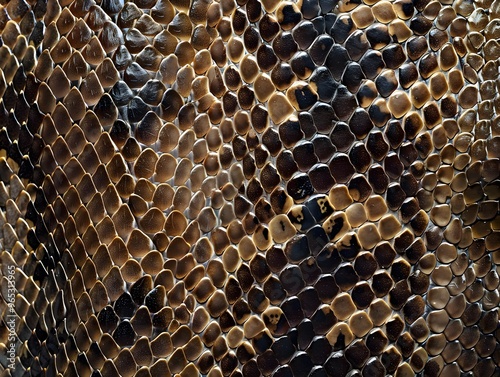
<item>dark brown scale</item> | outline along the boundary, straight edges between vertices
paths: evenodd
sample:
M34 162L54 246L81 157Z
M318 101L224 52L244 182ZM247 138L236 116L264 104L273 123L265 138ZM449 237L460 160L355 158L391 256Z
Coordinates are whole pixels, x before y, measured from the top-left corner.
M271 155L276 156L280 151L282 147L282 144L280 140L278 132L272 128L268 128L266 132L262 135L262 142L264 146L268 149L271 154Z
M320 35L313 43L309 49L309 54L316 65L320 66L324 64L327 57L334 43L333 39L327 35Z
M405 327L405 324L399 316L396 316L389 320L386 324L386 334L388 338L391 342L394 342L399 338Z
M465 326L472 326L476 324L479 320L481 316L482 312L480 305L476 302L477 303L468 304L461 317L461 319Z
M404 166L401 162L399 158L396 153L392 152L390 152L387 156L384 161L384 168L387 174L391 179L395 179L399 178L402 174L404 170Z
M309 177L314 188L318 192L325 193L329 191L335 183L335 179L331 176L330 171L328 166L324 164L318 164L313 167L309 172Z
M294 38L298 45L301 50L306 50L312 43L316 38L318 34L313 24L309 21L303 21L298 27L294 29L292 33Z
M382 54L378 51L370 50L360 59L359 63L367 79L373 79L381 72L385 65Z
M223 145L219 153L219 157L221 165L223 168L227 169L230 167L234 160L234 155L231 147L227 145Z
M332 35L335 40L339 45L344 43L351 33L353 33L355 29L355 25L352 19L349 15L345 14L337 18L337 19L331 30Z
M314 365L311 360L308 354L301 352L294 357L290 363L291 374L284 374L284 376L289 375L309 375Z
M272 275L264 284L264 291L265 295L270 301L273 305L277 305L281 304L286 297L286 293L281 284L279 280Z
M243 197L239 195L237 195L234 199L234 204L235 214L238 218L242 218L250 211L252 204L252 203L247 200Z
M370 155L366 149L364 144L358 141L351 149L349 153L349 157L350 161L355 168L358 173L364 173L371 166L372 160Z
M366 29L366 37L372 49L380 49L388 45L392 40L386 25L379 23L377 23L370 26Z
M353 94L357 92L362 83L365 78L364 74L359 64L355 62L350 62L346 68L342 77L342 82L348 89Z
M391 119L392 115L387 107L385 102L378 102L373 104L372 104L369 109L369 113L370 117L374 124L375 124L380 127L384 125Z
M136 337L136 333L128 320L125 320L120 323L116 329L113 334L113 338L119 346L124 347L133 345Z
M270 350L267 350L262 354L257 357L257 365L261 373L265 375L271 375L271 374L279 365L279 363L275 355L275 353Z
M248 147L250 151L254 151L256 148L260 146L260 141L256 133L252 130L246 134L246 142ZM246 120L248 121L248 117ZM247 124L250 122L246 122Z
M307 259L300 263L300 269L304 280L307 285L311 285L315 283L320 276L321 275L321 271L316 263L314 258L312 257Z
M317 309L321 304L318 294L314 288L315 287L307 287L299 293L298 297L300 301L302 309L305 315L309 317L312 316Z
M280 280L282 284L284 289L286 290L289 295L293 296L298 294L305 286L305 282L304 282L300 268L296 266L291 266L284 269L280 274Z
M293 157L301 171L307 172L312 166L318 162L317 157L314 152L314 145L310 142L305 142L294 147L293 152Z
M296 79L295 73L293 71L290 65L285 63L280 63L274 67L271 73L271 79L276 88L280 90L284 90L288 88Z
M313 340L307 350L307 352L310 357L312 362L317 365L324 365L327 359L331 355L332 347L328 341L325 337L313 339ZM316 367L310 376L325 375L325 372L320 368ZM317 322L323 324L327 324L326 318L322 317L323 321L318 320ZM316 314L324 312L322 310L318 310ZM313 321L313 328L315 325L315 321ZM315 333L317 329L315 328ZM317 371L320 370L320 372Z
M230 65L224 71L224 81L227 87L231 90L237 90L241 85L241 77L238 71L234 66Z
M267 14L265 14L261 19L259 22L259 32L261 36L265 41L270 42L278 33L280 29L280 27L277 21L271 16Z
M424 165L421 161L417 161L410 165L410 174L416 179L420 179L424 177L425 173L425 169Z
M259 32L256 28L252 26L248 26L245 31L243 35L243 40L245 47L249 53L254 53L258 48L260 44L260 36Z
M396 69L402 66L405 62L407 58L405 53L401 45L397 44L391 44L385 48L382 52L382 56L384 61L387 68L392 69ZM401 82L401 77L400 80Z
M219 34L223 41L227 41L231 36L232 35L232 31L231 22L229 18L225 17L223 17L217 26L217 30Z
M387 268L390 267L396 256L396 253L392 247L388 242L384 242L378 245L377 245L374 251L374 256L379 266L383 268Z
M334 375L335 373L339 373L342 375L347 375L352 368L350 364L347 360L343 353L343 352L332 353L331 357L327 361L324 366L324 370L326 371L327 375Z
M232 16L232 26L234 31L237 35L241 35L243 33L247 26L247 18L244 11L241 9L236 9Z
M416 235L421 235L425 230L428 224L428 218L423 212L419 212L410 222L410 224ZM422 205L421 203L421 207L423 207Z
M419 63L419 71L421 76L425 79L429 78L438 68L438 64L437 55L434 53L429 53L424 55L421 59Z
M320 6L318 1L314 0L308 0L303 2L300 9L302 14L304 18L308 19L312 19L316 17L320 11Z
M354 166L351 163L348 156L344 154L338 154L333 157L329 164L330 171L332 175L336 182L345 183L349 181L349 180L355 172Z
M264 188L268 193L274 190L275 187L279 185L281 179L275 167L270 163L269 162L262 170L260 176L262 183Z
M480 338L475 347L476 350L479 355L480 356L484 358L490 356L492 353L496 343L494 336L481 334Z
M351 195L355 199L360 202L364 202L372 193L373 190L370 184L367 180L364 175L356 175L350 180L349 185L349 191Z
M426 292L428 290L430 283L429 277L423 273L419 271L416 271L409 276L408 280L411 290L413 294L422 294Z
M417 37L412 37L407 41L406 46L406 51L407 55L411 60L415 61L419 59L427 50L428 52L428 47L427 40L422 36L415 36Z
M425 158L431 153L434 148L434 146L432 142L431 137L428 132L423 134L419 135L415 141L415 147L416 149L419 153L420 158L424 159Z
M315 68L315 65L308 53L304 52L298 52L290 61L290 65L293 71L298 78L302 79L306 79L310 77Z
M394 262L391 266L391 276L394 281L397 282L407 279L410 273L411 268L409 264L403 260L398 260L400 261Z
M326 61L326 66L330 71L332 75L335 80L340 81L345 68L349 62L349 56L346 49L340 45L334 45L330 51Z
M290 196L295 200L293 201L299 202L303 200L310 195L314 194L314 189L309 178L306 174L300 174L293 177L287 184L287 191Z
M134 54L141 52L149 43L146 37L140 33L137 29L130 29L125 35L125 45L129 51Z
M370 278L374 274L377 269L377 262L373 256L369 253L362 253L355 258L354 265L354 269L357 274L361 279L366 280Z
M377 297L383 297L387 295L392 288L394 283L388 273L384 271L378 272L373 275L372 280L372 289Z
M416 194L416 197L419 203L420 208L426 211L429 211L432 207L434 203L433 204L434 197L433 199L432 193L424 189L419 189ZM474 218L475 220L475 215ZM466 224L469 225L471 224Z
M232 116L238 109L238 101L237 97L233 92L229 91L228 91L223 95L222 99L223 107L224 111L227 116Z
M332 106L334 110L336 115L339 119L344 121L348 120L357 107L358 106L357 101L354 95L344 86L340 85L337 89L334 98L332 102Z
M297 44L294 39L291 33L285 32L280 34L273 40L272 47L273 45L273 50L278 57L283 61L287 61L297 52L298 48Z
M266 261L268 265L270 270L275 273L282 270L284 267L288 262L286 257L282 249L275 247L270 248L266 253Z
M237 160L241 160L242 159L247 155L248 151L248 150L245 139L240 136L236 136L232 141L233 152Z
M379 165L375 165L369 168L368 175L368 179L370 183L373 188L374 192L380 194L386 191L389 184L389 179L386 174L383 168Z
M409 88L417 81L419 76L417 68L415 64L413 63L407 63L402 65L399 69L399 81L401 85L404 89L408 89Z
M354 368L359 368L361 369L366 362L370 356L370 351L363 340L359 339L354 342L346 349L345 353L345 357Z
M475 350L471 349L469 350L464 350L461 354L459 358L457 360L458 365L460 366L462 370L467 371L472 370L476 365L478 361L478 358L476 353Z
M246 4L246 14L249 21L253 23L258 22L262 16L262 6L259 0L249 0Z
M294 263L295 264L305 259L309 254L307 237L302 234L298 234L288 241L284 250L287 257L290 263Z
M332 143L328 137L324 135L317 135L312 141L314 148L314 152L320 161L324 163L328 161L336 150L335 146Z
M431 20L427 19L423 14L416 14L418 15L411 19L409 27L416 35L422 36L427 34L431 28L433 24Z
M276 165L280 175L286 180L290 179L294 173L298 171L298 167L296 162L291 152L284 149L278 156L276 161Z
M358 309L366 309L371 303L375 297L375 295L370 287L368 283L364 282L356 285L353 289L351 294L353 301Z
M386 71L378 76L375 83L380 95L384 97L388 97L398 86L398 82L396 77L393 71Z
M433 28L430 32L429 35L429 44L431 48L433 51L437 51L447 42L448 42L449 38L448 34L445 31Z
M254 312L258 313L262 313L264 311L265 307L268 302L266 296L265 296L263 291L259 288L255 286L251 288L247 294L247 297L250 309Z
M397 345L401 353L404 358L408 358L412 355L414 350L415 344L414 340L408 332L404 332L397 340Z
M290 361L294 354L296 349L289 336L283 336L275 341L271 349L274 353L274 354L277 359L281 364L285 364Z
M344 265L338 269L334 274L335 280L338 286L344 291L351 289L359 280L359 278L356 273L354 269L351 265Z
M335 126L330 135L330 141L334 144L336 148L342 152L344 152L348 150L355 139L353 134L351 132L348 125L343 122L338 122Z
M251 88L247 86L242 86L238 91L237 95L239 104L242 109L249 110L254 104L255 100L255 96L254 92Z
M422 118L420 117L418 113L414 112L407 116L404 120L404 128L407 138L407 139L411 140L415 138L423 127L424 126Z
M278 59L274 53L274 52L271 46L267 45L262 45L258 48L257 53L257 60L258 64L262 71L266 72L271 70L276 64L278 61Z
M213 60L214 60L219 67L222 67L226 65L227 59L227 54L226 49L223 42L220 38L218 38L211 45L209 50Z
M236 369L238 365L238 361L236 356L233 352L229 352L222 358L220 362L221 368L222 373L225 375L229 375Z
M399 153L399 157L401 161L405 167L409 167L418 157L418 152L414 145L409 142L405 142L400 148Z
M392 183L388 185L387 196L387 203L389 208L394 211L398 210L404 201L406 197L406 194L399 184L400 183Z
M319 102L307 113L301 113L299 116L299 121L306 138L312 137L316 131L317 131L323 134L328 134L331 132L334 122L336 118L333 108L329 105L321 102Z
M385 141L382 132L377 131L369 134L368 139L366 145L368 151L371 155L373 159L377 161L381 161L386 155L389 150L389 145Z
M290 148L294 146L298 142L303 139L304 135L300 127L300 123L296 120L290 119L279 126L279 136L286 148Z
M249 154L246 154L243 159L243 171L246 178L249 179L254 176L254 175L256 171L256 167L254 158Z
M249 182L247 186L246 193L247 197L251 202L256 203L262 195L263 193L263 189L260 182L256 179L252 178Z
M443 117L451 118L455 116L457 114L458 110L457 101L455 97L451 95L448 95L441 99L440 106L440 110Z
M352 60L357 61L363 56L365 52L369 49L370 45L366 37L365 33L357 30L351 34L345 42L345 46L348 53Z
M460 39L465 37L467 33L467 25L468 23L466 19L462 17L456 17L452 22L449 29L450 31L450 36L456 38L454 37L459 37Z
M260 104L255 106L251 109L250 116L252 125L255 130L260 133L266 130L266 129L269 124L269 116L267 110L263 105Z
M369 333L366 339L366 345L370 351L370 354L374 356L379 355L383 352L389 342L386 335L380 330L378 329Z

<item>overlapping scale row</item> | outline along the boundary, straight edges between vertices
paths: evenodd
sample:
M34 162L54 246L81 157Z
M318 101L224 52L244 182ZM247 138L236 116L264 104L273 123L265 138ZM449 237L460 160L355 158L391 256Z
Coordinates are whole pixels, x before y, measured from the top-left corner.
M500 371L498 311L500 128L499 108L500 2L488 0L317 1L233 0L6 0L0 2L0 173L1 342L2 354L14 343L17 367L12 370L6 357L0 358L4 376L316 376L424 376L497 375ZM9 301L9 266L15 266L15 301ZM15 319L15 341L11 342L8 315Z

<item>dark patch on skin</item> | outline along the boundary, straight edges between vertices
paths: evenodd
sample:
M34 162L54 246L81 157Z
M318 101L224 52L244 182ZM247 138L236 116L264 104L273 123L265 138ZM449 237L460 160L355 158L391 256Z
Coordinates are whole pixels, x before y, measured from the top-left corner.
M341 217L334 219L333 222L332 230L328 233L328 236L331 238L329 239L334 239L336 235L340 232L344 225L344 219Z

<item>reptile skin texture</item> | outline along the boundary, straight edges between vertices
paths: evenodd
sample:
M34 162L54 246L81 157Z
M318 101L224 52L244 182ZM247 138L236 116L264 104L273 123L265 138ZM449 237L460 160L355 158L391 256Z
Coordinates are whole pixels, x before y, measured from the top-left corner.
M499 274L500 270L500 0L63 0L0 0L0 377L198 377L323 377L500 376Z

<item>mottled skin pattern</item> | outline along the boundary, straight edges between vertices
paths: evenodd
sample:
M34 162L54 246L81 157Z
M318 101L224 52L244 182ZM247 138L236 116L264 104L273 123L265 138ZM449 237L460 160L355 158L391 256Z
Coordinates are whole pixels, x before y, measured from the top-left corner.
M273 0L0 0L0 244L1 282L0 367L0 376L297 376L500 376L499 282L500 246L500 95L500 0L377 0L356 1L304 0L299 3Z

